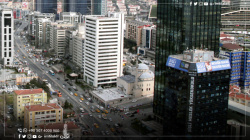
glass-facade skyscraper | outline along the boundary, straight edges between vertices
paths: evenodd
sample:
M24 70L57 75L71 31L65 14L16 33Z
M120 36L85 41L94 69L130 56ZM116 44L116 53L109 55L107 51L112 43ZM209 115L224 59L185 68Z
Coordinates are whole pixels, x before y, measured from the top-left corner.
M168 76L166 64L169 55L180 54L187 49L207 49L215 52L215 56L217 56L219 49L220 22L221 16L221 0L199 0L195 1L187 0L178 1L172 0L158 0L157 9L157 32L155 56L155 86L154 93L153 110L156 120L163 123L166 116L166 97L170 95L165 91L170 77Z
M83 15L90 15L91 13L91 0L65 0L64 6L65 12L79 12Z
M36 11L38 11L42 13L52 13L56 14L57 12L57 0L37 0L36 3Z

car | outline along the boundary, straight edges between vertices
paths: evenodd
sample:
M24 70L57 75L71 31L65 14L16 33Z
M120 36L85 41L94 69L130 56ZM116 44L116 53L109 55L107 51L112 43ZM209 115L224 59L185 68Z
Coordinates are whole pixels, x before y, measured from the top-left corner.
M80 107L81 113L84 113L84 109L82 107L81 109Z
M85 102L86 105L89 105L89 102Z
M63 80L66 81L68 81L68 79Z
M114 128L110 128L111 131L114 132L115 132L115 129Z
M78 91L77 87L76 89L73 90Z
M8 128L12 128L13 126L12 125L8 125Z
M106 123L107 127L110 127L110 124Z
M65 88L65 85L63 83L62 87Z
M138 100L134 99L133 98L132 103L137 102L137 101Z
M59 80L60 80L60 78L56 78Z
M109 131L106 131L106 135L110 135Z
M99 125L96 123L94 123L94 126L97 128L99 128Z
M82 100L79 99L79 102L82 103Z
M91 118L93 116L90 112L89 115Z
M130 112L126 112L125 115L130 115Z
M72 91L71 93L70 91L70 95L73 95Z
M71 88L68 88L69 91L71 91Z
M131 114L130 117L134 117L134 114Z
M76 96L78 96L78 94L76 93L73 94Z
M101 131L102 135L106 135L104 131Z
M100 110L98 109L95 110L97 111L95 112L100 113Z
M79 99L83 101L84 100L82 97Z
M119 125L118 124L114 124L115 127L118 128L119 128Z
M46 74L48 74L48 71L46 71Z
M110 118L109 119L112 123L112 118Z
M98 115L98 118L101 119L101 115Z
M90 112L95 113L95 110L93 109L90 110L92 111Z

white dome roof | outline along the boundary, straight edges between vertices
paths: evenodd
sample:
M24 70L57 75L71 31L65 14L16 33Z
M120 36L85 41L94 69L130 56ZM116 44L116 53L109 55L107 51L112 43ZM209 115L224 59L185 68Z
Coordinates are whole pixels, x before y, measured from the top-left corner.
M146 72L140 75L142 76L138 77L141 79L145 79L154 78L154 73L150 71L148 72Z
M140 63L142 64L138 64L138 70L148 70L149 68L146 64Z

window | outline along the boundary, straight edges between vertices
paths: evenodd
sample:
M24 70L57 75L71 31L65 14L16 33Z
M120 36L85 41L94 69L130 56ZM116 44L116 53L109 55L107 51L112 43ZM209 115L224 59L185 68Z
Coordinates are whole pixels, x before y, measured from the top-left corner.
M143 92L143 89L142 90Z

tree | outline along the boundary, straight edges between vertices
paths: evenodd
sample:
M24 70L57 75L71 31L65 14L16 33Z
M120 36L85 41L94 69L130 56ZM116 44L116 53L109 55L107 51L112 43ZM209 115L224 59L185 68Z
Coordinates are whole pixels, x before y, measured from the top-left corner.
M69 108L72 109L73 107L73 106L70 102L69 104Z
M69 104L67 100L66 99L64 106L65 109L69 108Z

